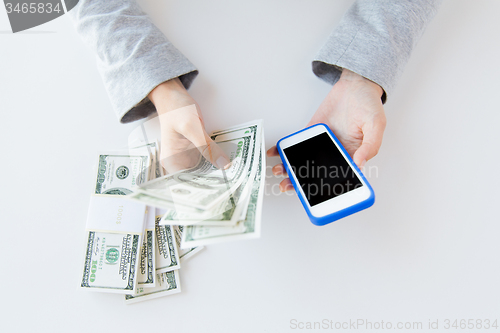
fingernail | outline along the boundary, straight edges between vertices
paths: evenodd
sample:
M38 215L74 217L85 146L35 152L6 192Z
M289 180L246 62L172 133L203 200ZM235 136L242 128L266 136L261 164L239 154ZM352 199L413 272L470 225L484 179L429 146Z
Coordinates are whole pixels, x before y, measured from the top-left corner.
M221 169L227 169L229 168L231 164L228 160L228 159L223 156L220 156L216 162L217 167Z
M366 162L366 160L363 160L360 165L360 169L362 169L364 166Z

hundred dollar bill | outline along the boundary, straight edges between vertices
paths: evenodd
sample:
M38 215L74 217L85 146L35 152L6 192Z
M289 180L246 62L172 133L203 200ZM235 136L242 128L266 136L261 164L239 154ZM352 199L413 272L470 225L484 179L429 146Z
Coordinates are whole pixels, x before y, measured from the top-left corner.
M156 178L156 167L157 165L156 142L153 144L154 146L151 152L151 158L150 171L150 175L148 180L152 180Z
M92 196L89 209L86 227L87 231L87 239L81 287L90 290L129 294L134 293L137 285L137 276L139 264L140 248L145 217L145 205L126 200L122 197L108 197Z
M127 196L127 198L131 198L135 201L137 201L156 208L166 210L179 208L179 206L182 206L182 211L192 211L201 214L205 213L203 210L192 207L176 204L174 204L171 200L158 198L150 195L146 193L134 193L136 194Z
M156 149L155 153L156 157L155 162L155 175L154 179L157 178L164 176L164 170L160 162L160 146L158 141L155 141L156 145Z
M182 226L173 226L173 231L174 229L176 243L179 250L179 254L180 262L184 262L185 261L199 252L203 249L204 249L204 246L199 246L185 249L181 249L181 245L182 235L184 227Z
M255 176L255 172L258 167L258 163L261 161L256 157L259 157L259 146L262 152L265 150L264 134L263 123L262 119L252 121L239 125L234 126L224 130L214 131L212 135L216 138L213 140L219 140L221 137L221 135L238 132L245 131L250 131L254 133L255 137L260 138L260 140L255 140L253 159L251 163L251 168L253 172L250 174L248 174L248 182L247 187L251 187L247 190L250 192L252 188L252 182L249 180L253 180ZM240 204L244 207L240 212L239 220L245 219L247 211L250 198L250 194L243 194L244 201ZM265 169L265 159L264 161L264 171Z
M262 139L262 144L260 149L259 156L258 168L253 181L251 194L245 219L238 222L235 226L223 227L195 225L185 227L181 244L181 248L189 248L197 246L217 243L235 240L244 239L255 238L260 236L261 217L265 178L264 170L265 162L264 143Z
M249 132L247 135L241 137L218 142L219 147L221 147L230 158L232 165L226 170L221 170L214 167L210 162L203 158L200 161L198 165L191 169L179 172L159 178L141 185L129 198L143 202L144 196L155 197L171 203L160 206L162 208L169 208L174 207L175 210L180 211L185 207L191 207L206 212L225 199L238 188L250 166L254 139Z
M155 256L156 250L155 227L155 207L147 207L144 235L140 255L140 268L138 274L138 282L139 286L147 288L155 286L156 264Z
M161 225L192 225L197 224L201 225L222 226L234 225L237 221L240 214L239 214L244 208L241 204L245 199L245 195L249 193L249 186L240 185L236 190L236 191L230 194L228 199L222 202L221 202L211 209L203 211L198 209L186 208L179 209L179 204L175 208L167 209L159 223Z
M95 187L94 194L99 195L124 195L131 194L138 185L147 181L149 176L149 164L152 158L145 152L136 153L124 152L112 152L108 153L103 153L99 154L97 175L95 183Z
M175 243L175 236L171 225L159 225L158 223L162 216L156 216L155 228L156 240L156 255L155 253L156 261L156 273L160 273L165 272L172 271L180 268L180 262L179 255L177 247Z
M250 134L252 138L252 152L249 163L250 165L243 177L240 185L229 197L204 214L200 214L195 211L169 209L160 222L160 224L186 225L225 226L235 225L242 215L244 215L250 194L252 179L254 178L257 167L257 159L260 148L262 137L261 133L262 129L262 121L258 120L223 131L219 131L212 135L212 139L217 142L243 137Z
M158 282L156 286L152 288L146 288L138 287L137 291L135 295L125 295L125 302L129 304L156 298L178 293L181 291L180 283L179 274L178 270L168 272L160 273L156 274L156 279Z
M159 158L158 154L159 150L159 146L158 141L148 142L148 143L133 147L128 149L130 153L141 153L141 152L150 156L149 168L149 172L147 180L151 180L156 178L157 170L156 172L157 166L157 159Z

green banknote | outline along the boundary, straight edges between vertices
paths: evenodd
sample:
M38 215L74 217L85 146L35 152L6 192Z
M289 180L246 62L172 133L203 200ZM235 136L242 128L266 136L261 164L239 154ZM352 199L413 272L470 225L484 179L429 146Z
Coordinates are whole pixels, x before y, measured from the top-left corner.
M172 271L180 268L180 261L177 247L175 243L175 236L171 225L159 225L158 223L162 216L156 216L155 230L156 238L156 251L155 255L156 259L156 273L160 273L165 272Z
M248 171L251 167L250 163L253 152L254 139L249 132L244 136L225 140L217 143L225 152L229 156L232 163L230 167L226 170L221 170L216 168L208 161L201 158L199 164L193 168L159 178L141 185L136 192L130 195L129 198L150 204L152 200L143 200L151 197L155 197L169 203L164 203L158 207L165 208L172 208L178 211L183 211L184 207L188 207L196 209L204 213L208 212L218 204L226 199L239 187Z
M174 229L176 243L179 250L179 257L181 262L183 262L188 259L195 255L197 253L204 249L204 246L199 246L185 249L181 249L182 234L184 229L184 226L173 226L173 231Z
M197 246L250 238L255 238L260 236L261 215L265 178L264 169L265 163L264 143L262 139L258 160L258 167L253 180L251 193L245 218L239 221L235 226L223 227L196 225L186 226L183 233L183 238L181 244L181 248L189 248Z
M87 248L81 287L96 290L113 292L134 293L135 287L136 272L138 263L137 259L139 247L140 235L133 234L106 233L102 232L88 231Z
M139 287L134 295L125 295L125 301L127 304L134 303L178 293L181 291L179 275L178 270L174 270L176 271L172 271L156 274L156 280L158 281L156 286L152 288L147 288Z
M92 290L130 294L134 293L137 285L137 276L140 263L139 259L145 220L146 206L127 200L121 196L91 196L86 226L87 232L87 242L85 250L81 287L88 290Z
M155 259L156 249L155 224L155 207L148 207L147 209L145 227L144 235L141 249L140 254L140 263L138 275L138 284L142 287L154 287L155 285L156 257Z
M139 184L146 182L149 178L149 163L152 161L148 153L133 155L127 153L119 153L99 154L98 167L96 180L94 194L99 195L124 195L131 194L137 188Z
M249 123L224 131L219 131L212 135L212 139L216 142L224 141L247 136L252 136L251 142L253 146L251 148L252 153L249 157L249 167L242 177L240 185L231 193L227 199L218 204L208 212L203 212L206 214L200 214L197 212L175 209L169 209L160 222L160 224L189 225L218 226L233 226L237 223L241 216L245 214L251 189L251 184L257 170L258 154L260 150L261 141L262 121L259 120Z

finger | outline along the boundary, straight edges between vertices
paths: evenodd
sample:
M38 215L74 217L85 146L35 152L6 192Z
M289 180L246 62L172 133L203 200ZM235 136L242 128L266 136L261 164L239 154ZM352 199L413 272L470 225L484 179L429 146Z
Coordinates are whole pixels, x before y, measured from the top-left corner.
M366 162L375 156L378 152L380 148L382 143L383 135L385 128L385 120L383 121L379 121L376 123L364 125L362 129L363 133L363 140L361 145L354 154L353 159L360 169L362 168Z
M205 131L205 139L206 145L202 146L196 145L198 149L205 159L209 161L216 167L220 169L228 169L231 164L229 159L222 149L208 136Z
M279 154L276 146L271 147L268 151L267 149L267 156L270 157L279 156Z
M285 178L287 179L282 180L279 185L281 193L282 192L284 192L294 190L293 186L289 178Z
M226 169L230 167L230 160L224 152L209 136L206 132L199 118L193 119L188 126L184 126L181 131L180 134L184 135L189 141L191 141L198 150L203 156L203 157L209 161L215 166L220 169Z
M282 175L287 175L287 173L283 164L282 163L275 165L272 169L272 171L275 176Z

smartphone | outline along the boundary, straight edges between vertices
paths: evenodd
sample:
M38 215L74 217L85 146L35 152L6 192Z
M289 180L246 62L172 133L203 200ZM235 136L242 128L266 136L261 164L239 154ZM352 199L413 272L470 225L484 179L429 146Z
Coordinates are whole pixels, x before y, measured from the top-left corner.
M277 148L283 163L298 196L312 223L316 225L324 225L372 206L375 199L374 191L362 173L327 125L321 123L309 127L280 139L277 144Z

